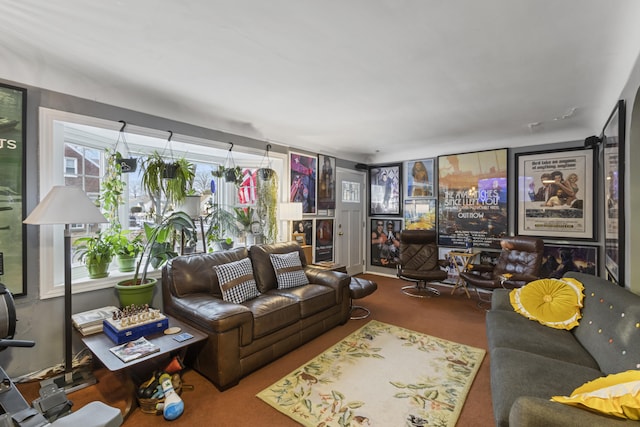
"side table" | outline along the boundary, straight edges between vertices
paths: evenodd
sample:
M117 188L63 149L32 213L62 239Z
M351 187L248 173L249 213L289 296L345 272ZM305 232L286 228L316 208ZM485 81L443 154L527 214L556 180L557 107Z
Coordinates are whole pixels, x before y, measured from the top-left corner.
M125 363L108 349L117 345L108 336L103 333L95 334L81 337L83 342L97 359L109 370L113 372L128 370L139 364L159 357L178 352L185 352L189 346L207 339L206 335L198 330L168 315L165 315L169 322L169 327L179 327L182 331L190 334L194 337L181 343L173 339L177 334L167 335L161 333L144 337L159 347L160 351L133 360ZM136 403L136 386L130 376L126 375L125 380L131 389L131 401L128 401L122 418L126 418Z
M335 271L347 274L347 269L345 265L335 263L331 262L321 262L319 263L315 263L310 265L313 267L332 271Z
M470 298L466 283L462 277L460 273L468 271L468 267L476 256L476 253L460 252L451 251L449 254L453 259L458 275L457 279L451 294L455 293L456 289L463 288L468 298Z

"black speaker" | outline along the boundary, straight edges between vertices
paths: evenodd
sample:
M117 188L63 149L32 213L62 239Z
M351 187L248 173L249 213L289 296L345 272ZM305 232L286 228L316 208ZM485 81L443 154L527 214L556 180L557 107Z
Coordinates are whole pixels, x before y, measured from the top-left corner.
M368 170L368 165L360 163L357 163L355 166L356 169L359 170Z

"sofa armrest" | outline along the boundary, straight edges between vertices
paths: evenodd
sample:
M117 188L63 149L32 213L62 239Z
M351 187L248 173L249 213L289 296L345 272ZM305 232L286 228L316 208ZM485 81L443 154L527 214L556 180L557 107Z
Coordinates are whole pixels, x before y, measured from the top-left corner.
M601 427L630 426L640 426L640 422L622 419L603 415L584 409L536 397L524 396L517 398L510 410L509 419L509 425L520 427L552 427L556 426L569 427L597 426Z
M173 298L171 304L164 307L167 314L177 317L208 334L221 334L235 329L239 329L240 341L242 345L247 345L251 343L253 334L253 316L250 310L245 306L226 301L206 294L195 294L180 298Z
M349 291L348 290L351 278L348 274L314 267L308 265L303 268L310 283L330 287L334 289L336 296L336 303L339 304L342 302L343 295L348 295Z

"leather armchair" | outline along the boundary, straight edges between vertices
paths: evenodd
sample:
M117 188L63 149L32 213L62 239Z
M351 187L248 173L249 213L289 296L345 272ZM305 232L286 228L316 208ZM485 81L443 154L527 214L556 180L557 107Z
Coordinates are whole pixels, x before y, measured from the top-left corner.
M447 272L441 269L442 266L446 265L445 261L438 259L437 234L435 230L402 230L400 236L399 261L397 265L397 276L404 280L415 282L415 285L407 286L402 288L403 293L416 297L426 297L431 295L429 294L439 295L440 293L437 289L427 286L427 282L440 281L447 279Z
M525 236L505 237L501 242L502 250L495 266L473 265L470 271L461 273L461 277L469 284L477 288L491 289L502 288L511 289L523 286L531 281L539 279L539 271L541 266L544 248L544 243L541 239Z

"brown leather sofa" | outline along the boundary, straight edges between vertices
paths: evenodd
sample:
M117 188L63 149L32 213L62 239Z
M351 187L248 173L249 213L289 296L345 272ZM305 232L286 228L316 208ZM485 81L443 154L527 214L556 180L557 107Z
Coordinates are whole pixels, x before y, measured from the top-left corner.
M181 256L172 259L163 267L162 282L164 312L181 320L206 333L209 337L204 344L196 347L197 353L192 362L193 368L205 376L221 390L234 386L241 378L330 329L349 320L350 311L349 276L338 272L319 269L307 265L302 248L294 241L269 245L254 245L249 251L245 248L238 248L227 251ZM214 266L247 258L251 258L254 275L260 296L240 304L224 301ZM287 253L298 250L309 284L289 289L277 289L277 280L269 255L273 253Z

